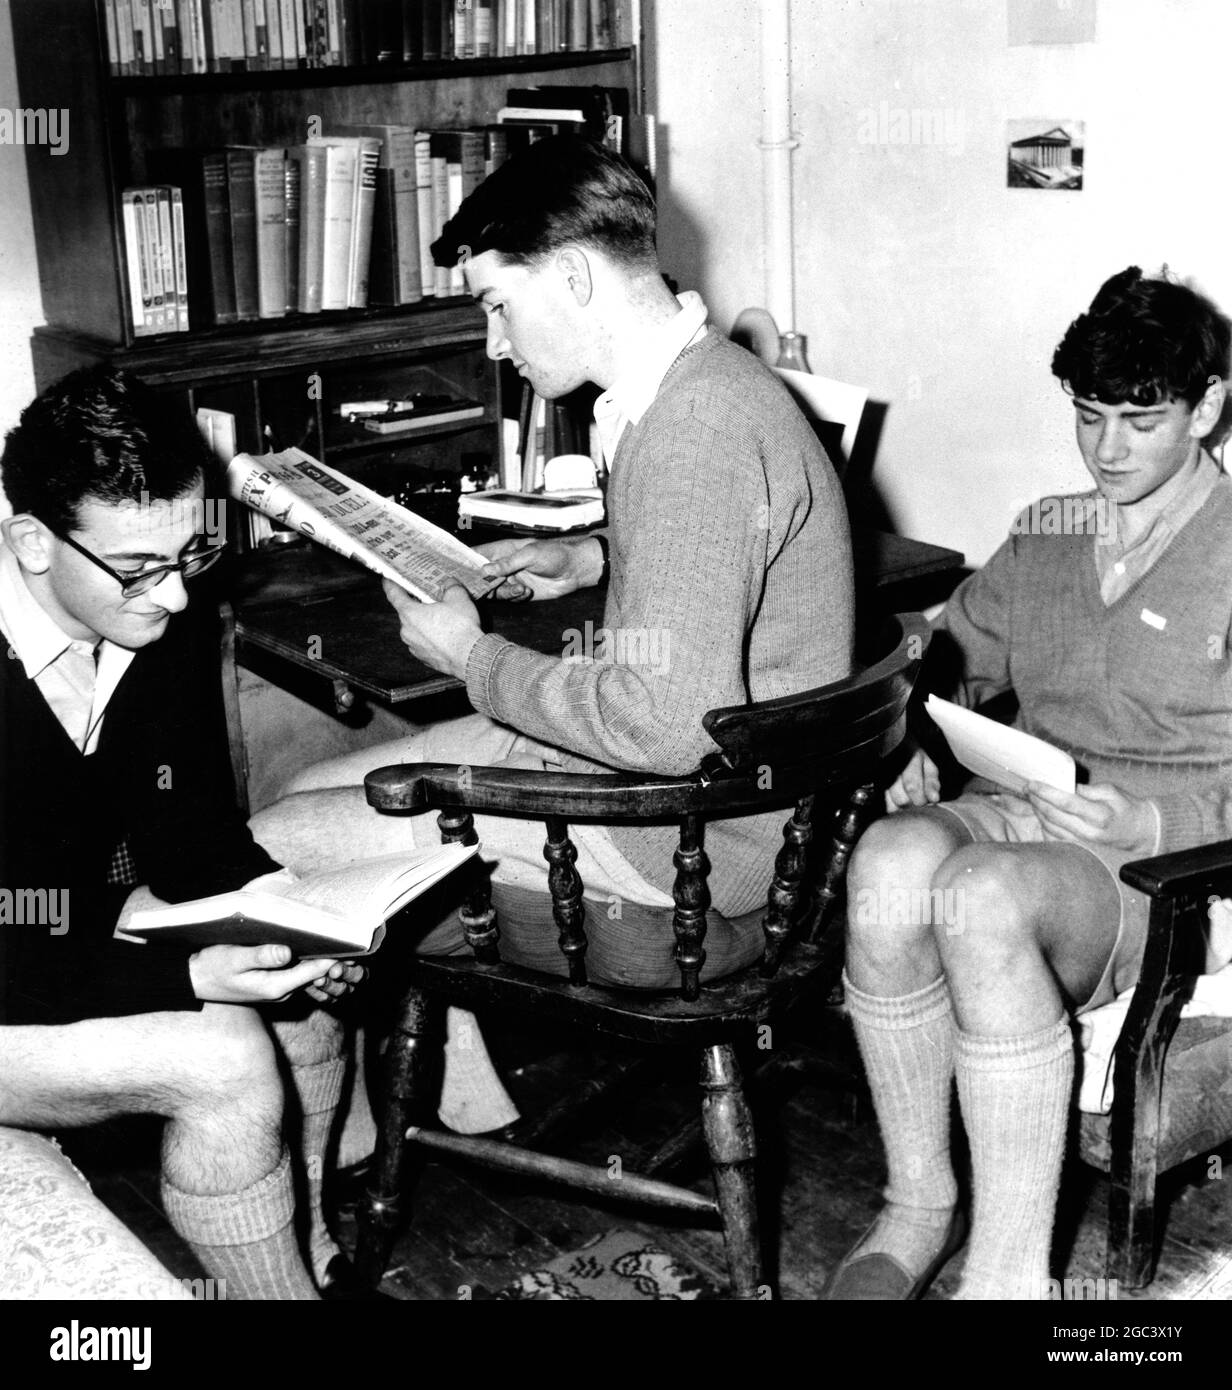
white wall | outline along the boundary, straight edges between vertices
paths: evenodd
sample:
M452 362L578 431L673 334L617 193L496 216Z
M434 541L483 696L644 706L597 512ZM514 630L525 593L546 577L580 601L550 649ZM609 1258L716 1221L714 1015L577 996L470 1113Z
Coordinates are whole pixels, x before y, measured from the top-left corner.
M29 343L32 326L43 322L26 171L24 146L0 145L0 439L16 422L21 410L35 394ZM0 108L19 107L9 8L0 4ZM0 518L10 511L0 490Z
M1071 411L1048 371L1054 343L1106 276L1132 262L1152 268L1165 261L1232 310L1232 247L1224 221L1228 114L1219 71L1232 39L1232 5L1220 0L1099 0L1097 40L1072 46L1007 47L1006 0L791 0L795 127L802 142L794 157L798 329L808 334L812 369L866 385L888 407L873 480L902 533L957 546L980 563L1003 536L1018 500L1087 483L1072 442ZM656 0L649 80L659 116L668 187L660 237L666 266L682 283L700 288L723 327L746 305L765 303L761 258L757 7L748 0ZM1075 118L1086 121L1086 188L1077 194L1006 189L1004 124L1016 117ZM927 112L949 121L949 146L870 141L868 119L884 103L892 110Z

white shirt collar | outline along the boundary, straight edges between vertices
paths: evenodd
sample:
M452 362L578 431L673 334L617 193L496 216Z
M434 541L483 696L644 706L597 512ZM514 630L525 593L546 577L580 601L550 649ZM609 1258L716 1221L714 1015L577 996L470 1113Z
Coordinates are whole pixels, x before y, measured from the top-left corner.
M29 679L34 680L73 643L30 592L15 553L0 540L0 624L11 648L21 662Z
M596 400L594 411L606 462L610 470L619 439L626 425L637 424L653 402L669 370L682 351L705 335L708 311L699 294L691 290L677 296L681 312L646 332L635 366L626 372Z

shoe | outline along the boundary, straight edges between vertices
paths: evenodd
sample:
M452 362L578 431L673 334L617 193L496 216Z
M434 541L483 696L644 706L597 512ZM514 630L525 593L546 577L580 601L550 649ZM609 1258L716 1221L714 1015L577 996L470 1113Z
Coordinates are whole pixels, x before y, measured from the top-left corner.
M920 1275L914 1276L900 1261L884 1253L848 1256L841 1261L832 1274L822 1295L823 1301L918 1301L945 1264L964 1244L967 1234L967 1220L964 1208L955 1207L941 1249Z
M321 1301L401 1302L401 1301L361 1282L351 1261L345 1254L339 1253L331 1258L318 1285Z

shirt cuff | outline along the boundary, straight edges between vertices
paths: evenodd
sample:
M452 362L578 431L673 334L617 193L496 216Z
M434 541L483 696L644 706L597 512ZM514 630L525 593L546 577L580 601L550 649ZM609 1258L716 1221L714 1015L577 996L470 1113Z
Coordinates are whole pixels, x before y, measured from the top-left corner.
M465 678L468 696L475 710L491 719L500 720L495 698L495 674L497 665L505 649L512 649L514 644L495 634L482 634L473 645L467 659Z

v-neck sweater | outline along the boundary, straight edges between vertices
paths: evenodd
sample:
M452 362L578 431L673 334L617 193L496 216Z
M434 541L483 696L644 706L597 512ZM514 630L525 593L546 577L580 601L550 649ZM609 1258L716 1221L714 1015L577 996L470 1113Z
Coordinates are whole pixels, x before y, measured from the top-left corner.
M1093 783L1107 782L1154 801L1161 813L1160 853L1232 836L1232 479L1222 474L1203 507L1187 522L1147 572L1109 606L1102 601L1090 535L1011 534L984 567L955 591L938 624L958 645L958 685L966 703L974 706L1012 688L1020 704L1015 725L1070 752Z

